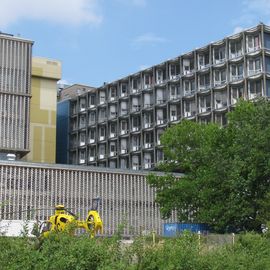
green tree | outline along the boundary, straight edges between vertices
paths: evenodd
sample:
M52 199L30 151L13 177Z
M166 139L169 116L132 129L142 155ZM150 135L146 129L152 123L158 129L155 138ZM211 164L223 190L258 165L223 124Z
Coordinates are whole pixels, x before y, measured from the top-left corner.
M149 184L157 189L156 201L160 204L162 216L167 219L171 214L172 210L177 210L179 222L186 221L205 222L211 224L216 231L259 230L261 224L269 220L270 190L270 103L264 99L255 103L246 101L241 101L232 112L227 113L228 124L224 129L214 124L203 125L190 121L184 121L166 130L161 138L167 162L160 167L168 173L164 176L156 176L152 174L148 176ZM178 179L168 172L177 170L183 172L184 176Z

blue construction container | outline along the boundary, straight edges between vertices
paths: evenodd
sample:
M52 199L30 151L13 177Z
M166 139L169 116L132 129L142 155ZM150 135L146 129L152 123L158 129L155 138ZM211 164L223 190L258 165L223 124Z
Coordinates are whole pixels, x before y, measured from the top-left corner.
M163 236L168 237L175 237L179 235L185 231L189 231L194 233L198 233L199 231L203 234L205 234L209 233L209 227L207 224L199 223L165 223L167 224L163 224Z

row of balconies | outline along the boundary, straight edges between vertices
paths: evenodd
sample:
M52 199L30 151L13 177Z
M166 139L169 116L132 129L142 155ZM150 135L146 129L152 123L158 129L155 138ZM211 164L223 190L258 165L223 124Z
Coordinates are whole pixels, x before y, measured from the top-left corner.
M160 105L165 103L168 101L172 101L178 99L182 97L193 95L197 92L206 92L211 90L212 88L225 86L228 82L226 78L226 74L221 71L217 77L213 78L213 82L211 84L209 77L204 76L202 81L198 81L198 85L196 89L195 84L195 79L191 79L183 81L183 89L182 91L179 84L174 84L169 86L169 89L165 88L156 89L156 94L154 95L152 91L149 93L145 93L139 97L131 97L130 101L134 102L131 109L132 112L138 112L141 108L139 104L142 99L143 103L142 108L147 108L152 107L155 99L155 105ZM79 101L78 112L82 112L87 110L86 103L86 97L81 97ZM230 76L231 80L229 81L232 82L241 81L244 77L244 73L236 73ZM128 101L121 101L119 104L123 107L119 113L122 115L126 115L128 112L127 105L128 107ZM251 76L259 74L262 72L262 68L258 67L260 68L249 70L248 72L248 76ZM73 114L77 113L77 107L76 102L73 101L72 105L73 105L71 112ZM99 101L99 105L103 104L106 105L106 98L105 96ZM97 105L93 104L92 103L91 108L93 108ZM116 102L117 98L114 99ZM107 101L110 102L110 99Z
M155 158L154 155L154 151L150 152L141 154L136 154L125 157L119 157L117 160L114 156L114 158L110 158L106 161L106 155L100 154L98 156L91 154L87 153L85 149L83 149L78 152L78 160L76 163L76 153L71 152L70 155L74 155L74 157L71 157L74 163L84 164L89 163L87 164L92 164L96 162L100 162L100 164L102 164L101 162L107 162L109 166L109 164L114 162L115 164L117 163L124 169L128 168L129 163L131 167L134 170L142 168L143 169L149 169L153 168L155 163L158 163L164 161L164 156L161 150L157 150Z
M229 101L227 95L227 91L220 91L216 93L213 97L213 102L211 95L206 95L198 97L197 103L195 99L183 100L182 106L183 110L182 117L188 117L196 115L198 113L202 113L214 110L217 110L225 108L230 105L235 105L238 99L243 96L243 92L239 88L239 92L234 92ZM153 121L154 114L151 112L147 112L142 115L143 116L138 118L142 119L143 126L132 126L131 131L136 131L142 128L150 128L155 126L153 125L161 125L165 124L170 121L178 121L181 117L180 104L176 105L171 104L167 111L167 108L161 109L155 109L155 116L157 120ZM97 122L102 123L117 117L117 112L110 112L108 119L105 117L99 117L97 120L95 116L89 117L87 122L86 115L79 115L79 126L76 118L71 119L71 130L73 131L77 129L85 128L89 125L96 125ZM256 89L261 91L252 92L248 93L248 99L252 100L259 97L263 95L262 89ZM169 114L169 118L166 117L168 110ZM126 131L123 131L124 132L119 135L126 134ZM149 109L153 109L153 107L149 105Z

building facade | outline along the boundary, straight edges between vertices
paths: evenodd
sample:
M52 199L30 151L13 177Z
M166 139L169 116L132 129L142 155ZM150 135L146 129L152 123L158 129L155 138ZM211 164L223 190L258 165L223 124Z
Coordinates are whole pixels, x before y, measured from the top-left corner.
M270 97L270 27L262 24L255 27L213 43L137 73L100 87L95 91L80 95L70 101L69 146L69 164L91 165L114 168L128 168L136 170L151 169L164 159L160 137L166 128L185 119L206 123L213 121L221 125L226 125L226 113L231 110L239 98L251 100L261 97Z
M146 179L148 172L141 171L139 172L124 170L113 170L95 167L91 167L37 164L22 162L12 162L0 161L0 202L6 202L0 208L0 220L26 220L31 221L37 218L41 221L47 220L54 212L54 205L63 204L68 208L72 208L81 219L85 219L92 206L92 199L99 197L100 201L99 211L104 225L104 235L113 235L117 230L119 225L127 224L123 233L128 236L141 233L145 231L149 232L155 230L158 234L162 234L162 224L166 222L176 222L176 214L175 212L170 220L162 220L160 215L159 208L154 201L155 197L155 190L148 185Z
M32 88L32 96L30 104L30 152L22 159L31 162L51 163L55 163L56 149L56 121L57 99L57 81L61 79L61 61L38 57L32 57L32 70L31 74Z
M31 68L32 48L33 42L29 40L24 39L0 32L0 154L1 158L5 158L5 155L14 155L14 158L20 158L29 152L30 107L31 91Z

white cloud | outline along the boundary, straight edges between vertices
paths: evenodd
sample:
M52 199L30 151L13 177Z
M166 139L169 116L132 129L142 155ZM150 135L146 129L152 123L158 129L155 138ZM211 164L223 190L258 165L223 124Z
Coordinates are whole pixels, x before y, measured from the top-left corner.
M236 26L233 31L233 34L236 34L241 32L245 29L244 28L240 26Z
M48 22L64 24L70 25L91 24L99 24L102 20L102 16L99 11L99 0L11 0L1 0L0 28L4 28L13 23L23 20L48 21Z
M159 43L164 43L169 41L166 38L160 37L156 35L153 33L146 33L137 37L133 40L133 44L137 46L148 45L155 45Z

